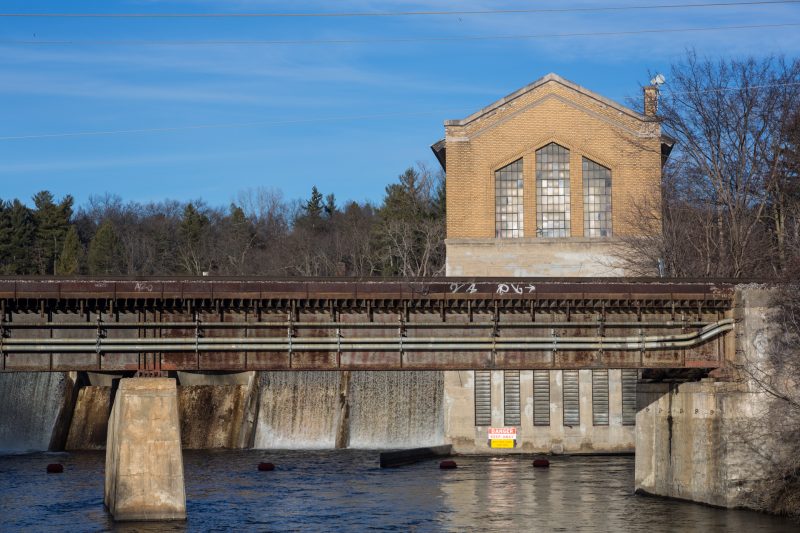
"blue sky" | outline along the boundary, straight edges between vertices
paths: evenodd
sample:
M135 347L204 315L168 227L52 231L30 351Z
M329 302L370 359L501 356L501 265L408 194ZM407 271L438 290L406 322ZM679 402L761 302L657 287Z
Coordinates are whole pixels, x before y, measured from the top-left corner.
M306 197L312 185L344 199L380 201L385 186L408 166L421 162L436 165L428 145L443 137L443 120L461 118L551 71L620 102L635 95L653 72L664 72L690 48L708 57L779 54L795 57L800 49L800 28L513 40L309 45L203 45L101 44L97 41L379 39L593 32L763 24L800 23L800 3L770 6L680 10L441 17L282 19L108 19L0 18L0 198L29 200L35 192L46 188L58 196L71 193L81 205L92 195L114 194L131 201L202 199L212 205L228 205L242 189L279 188L287 199ZM98 0L60 2L2 1L1 12L261 12L388 11L646 5L644 1L610 0L587 2L342 0L281 2L269 1L126 1L111 3ZM90 40L94 45L22 45L8 42L25 40ZM164 131L45 137L52 134L138 130ZM193 126L235 124L230 127L193 128Z

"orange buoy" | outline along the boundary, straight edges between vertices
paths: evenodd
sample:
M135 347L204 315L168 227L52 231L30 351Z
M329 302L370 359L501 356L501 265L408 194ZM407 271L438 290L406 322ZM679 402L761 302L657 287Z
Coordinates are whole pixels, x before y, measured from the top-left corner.
M533 463L533 467L540 468L548 468L550 464L549 460L541 458L537 459L534 459Z
M258 464L258 470L261 471L272 471L275 469L275 465L273 463L267 462L262 462Z
M47 473L63 473L64 469L62 464L48 464L47 467Z
M440 462L440 466L439 464L440 469L456 469L457 465L455 461L451 460L445 460Z

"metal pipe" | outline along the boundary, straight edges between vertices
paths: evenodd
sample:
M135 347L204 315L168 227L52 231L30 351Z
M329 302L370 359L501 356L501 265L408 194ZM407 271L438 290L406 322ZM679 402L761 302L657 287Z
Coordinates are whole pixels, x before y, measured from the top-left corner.
M605 346L619 344L679 341L690 340L721 327L733 324L733 319L725 319L706 326L696 331L678 335L661 335L617 337L599 337L593 336L579 337L465 337L458 340L460 344L496 343L500 344L519 343L528 344L540 342L549 345L579 343L601 343ZM151 345L194 344L198 342L202 344L281 344L286 342L284 337L261 338L257 337L206 337L198 341L193 337L162 337L158 338L104 338L101 343L120 345L133 344L144 344ZM327 337L311 338L299 337L297 342L313 345L340 344L379 344L396 341L384 337L358 338ZM78 345L83 344L95 346L97 342L97 337L77 339L5 339L5 343L9 345L39 344L56 346L73 344ZM404 343L410 345L417 343L443 344L452 343L454 339L447 337L404 337Z
M269 339L215 339L191 337L168 339L5 339L2 353L41 353L56 352L85 353L99 351L107 353L213 351L339 351L408 351L470 351L509 350L535 351L574 350L592 351L601 350L649 350L687 348L699 345L734 328L732 319L726 319L710 325L698 331L682 335L640 337L624 337L609 339L594 337L560 338L556 337L511 339L493 338L462 339L455 342L451 339L443 338L365 339L300 339L289 341L283 338Z
M296 328L343 329L393 329L397 327L396 322L297 322L293 323L285 322L200 322L201 328L228 329L284 329L290 325ZM607 328L666 328L703 327L712 323L702 321L688 322L671 321L631 322L498 322L500 328L592 328L601 324ZM195 329L197 322L103 322L102 327L106 329ZM407 322L406 327L410 329L467 329L494 328L494 322L435 323ZM97 323L85 323L44 322L40 323L6 324L6 329L96 329Z

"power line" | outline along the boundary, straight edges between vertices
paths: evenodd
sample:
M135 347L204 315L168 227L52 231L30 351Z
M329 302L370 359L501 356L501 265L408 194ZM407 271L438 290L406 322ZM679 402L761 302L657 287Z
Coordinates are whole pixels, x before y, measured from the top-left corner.
M391 113L368 115L357 115L321 118L298 119L271 121L257 121L191 125L167 127L109 130L72 132L66 132L43 134L0 136L0 141L23 140L75 137L84 137L148 133L226 128L298 124L307 123L317 123L404 117L409 116L442 115L448 111L441 110L431 111L395 113Z
M780 83L758 84L744 86L722 87L711 88L700 91L673 91L668 88L667 95L701 94L705 94L718 92L737 91L748 89L755 89L777 87L800 86L800 82L784 82Z
M547 33L535 34L437 37L381 38L347 39L309 39L287 40L0 40L0 45L41 45L68 46L109 45L132 46L144 45L149 46L229 46L233 45L250 46L291 45L336 45L359 44L400 43L488 41L529 40L547 38L594 37L635 35L667 33L685 33L715 31L778 28L799 27L800 23L783 23L779 24L763 24L708 27L652 29L600 32Z
M271 12L253 13L0 13L0 17L37 18L328 18L434 16L502 15L513 14L534 14L585 13L652 10L711 8L721 8L745 6L764 6L800 3L800 0L767 0L763 1L733 2L715 2L680 4L666 4L635 6L609 6L553 8L509 9L486 10L432 11L359 12L324 12L304 13L300 12L290 13Z
M19 135L0 136L0 141L25 140L76 137L84 137L148 133L156 133L178 131L227 128L315 123L392 118L410 116L445 115L451 113L460 113L464 110L440 110L430 111L345 116L321 118L298 119L274 121L257 121L191 125L166 127L70 132L66 132L43 134ZM667 95L702 94L749 89L790 86L800 86L800 82L784 82L778 83L752 85L747 87L719 87L711 88L700 91L676 91L668 90Z

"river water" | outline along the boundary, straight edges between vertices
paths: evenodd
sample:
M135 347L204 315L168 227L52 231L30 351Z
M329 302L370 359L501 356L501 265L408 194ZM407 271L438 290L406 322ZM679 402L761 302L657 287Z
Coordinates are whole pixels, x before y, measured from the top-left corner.
M689 503L632 495L634 457L554 457L549 469L532 469L530 457L458 457L458 470L439 470L437 460L394 469L378 468L378 452L359 450L321 451L253 450L246 451L184 452L188 517L185 523L154 523L114 524L103 508L103 452L25 454L0 457L0 530L5 531L223 531L352 531L375 530L418 531L642 531L647 533L701 531L783 532L800 530L796 522L751 512L723 510ZM64 474L45 474L47 463L63 462ZM276 463L275 472L257 472L260 460Z

